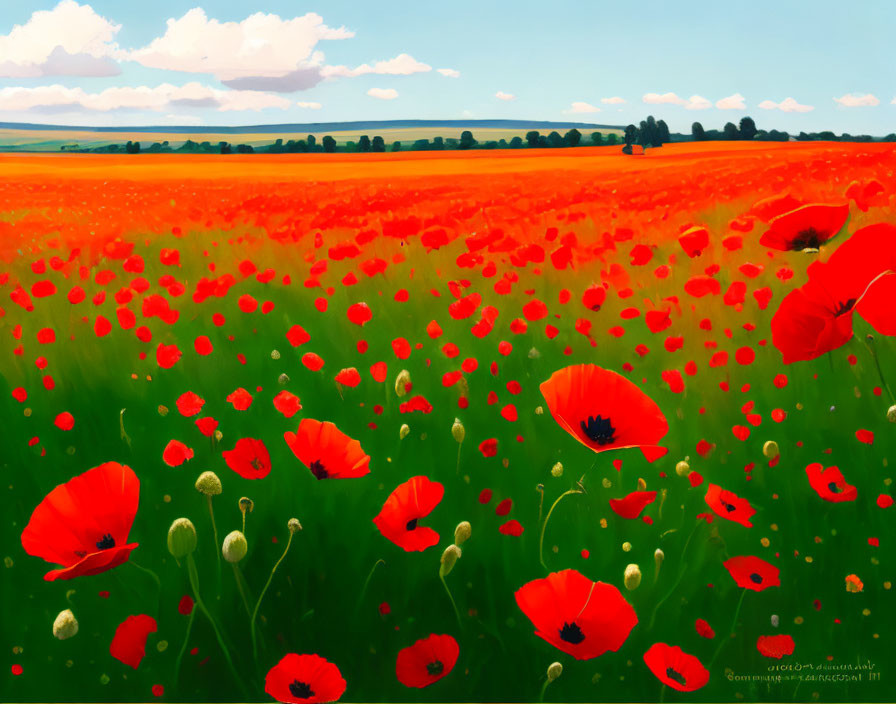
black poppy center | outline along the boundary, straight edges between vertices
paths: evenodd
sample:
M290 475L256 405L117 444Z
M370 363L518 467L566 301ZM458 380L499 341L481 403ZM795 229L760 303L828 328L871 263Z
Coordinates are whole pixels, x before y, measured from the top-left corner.
M294 682L289 685L289 691L295 698L306 699L315 695L309 684L294 679Z
M112 535L107 533L103 535L103 537L96 544L97 549L102 550L109 549L115 547L115 541Z
M669 666L666 671L666 675L669 679L673 680L681 685L685 685L686 683L684 676Z
M728 503L723 500L720 500L722 505L728 513L733 512L737 509L736 508L733 504Z
M323 479L328 477L329 475L323 464L319 460L315 460L310 464L309 468L313 475L319 480Z
M830 482L828 485L828 489L833 493L840 493L841 489L840 488L836 482Z
M790 250L798 251L810 248L818 249L824 240L821 234L813 228L809 228L798 233L793 239L790 244Z
M426 667L427 673L431 676L435 676L441 674L444 670L444 666L442 662L436 659L435 661L428 663Z
M573 644L580 644L585 638L585 637L580 628L575 622L569 623L564 622L562 629L560 629L560 638L564 641Z
M585 421L580 421L580 425L582 430L589 439L601 446L613 443L614 439L615 428L611 425L610 418L604 418L600 415L595 416L591 416Z
M857 299L849 299L842 302L838 302L834 314L835 317L838 317L847 313L851 311L856 302Z
M417 527L418 518L414 518L407 522L406 526L406 530L411 531L415 530Z
M763 579L760 575L756 573L752 573L749 578L753 583L757 584L761 584L763 580Z

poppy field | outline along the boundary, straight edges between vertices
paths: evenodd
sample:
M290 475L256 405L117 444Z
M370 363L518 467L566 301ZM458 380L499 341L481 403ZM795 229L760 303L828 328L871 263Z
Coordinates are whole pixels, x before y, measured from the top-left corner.
M716 142L667 145L634 158L606 148L528 152L200 157L12 156L0 158L0 402L3 420L0 621L4 665L0 701L16 702L647 701L889 701L896 697L892 452L896 419L896 152L888 144Z

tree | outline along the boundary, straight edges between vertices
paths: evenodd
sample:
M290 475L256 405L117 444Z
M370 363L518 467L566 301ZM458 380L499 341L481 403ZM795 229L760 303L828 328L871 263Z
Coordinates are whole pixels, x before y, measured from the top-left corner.
M424 151L429 150L430 146L429 140L425 139L419 139L414 142L412 149L415 151Z
M232 152L231 146L228 142L224 141L218 143L219 149L221 154L231 154Z
M723 132L723 139L730 141L739 140L739 134L737 126L730 122L729 122L724 125Z
M582 135L577 129L573 128L564 135L563 140L566 146L573 147L577 147L581 141Z
M251 145L245 144L238 144L235 151L239 154L250 154L254 153L254 149Z
M309 134L307 138L306 143L308 146L309 151L314 151L316 144L316 138L313 134Z
M637 142L645 151L648 146L652 144L652 131L650 126L647 121L640 121L639 133L638 135Z
M125 144L125 149L126 153L131 154L140 154L141 146L139 142L128 141L126 145Z
M753 140L757 133L757 129L754 120L747 115L740 120L739 129L740 139L745 140Z
M603 140L601 132L593 132L591 136L592 143L596 146L601 146Z
M624 142L626 146L629 146L638 140L638 128L634 124L630 124L625 128L624 137Z
M616 145L618 142L618 138L616 134L614 133L609 133L606 140L607 145Z
M510 141L508 146L512 149L517 149L522 148L523 142L521 136L514 136Z
M385 145L384 140L382 136L375 136L372 141L371 146L371 152L385 152Z
M669 129L665 121L661 119L662 120L657 121L657 130L658 138L660 143L659 146L663 145L662 144L671 142L671 137Z
M397 152L402 150L402 145L400 141L396 141L392 143L391 151L393 152Z
M694 141L706 141L706 134L704 128L700 122L694 122L692 125L692 137Z
M646 134L642 136L642 142L645 147L649 145L655 147L663 146L659 138L658 127L655 119L651 114L644 123L642 121L642 131L646 132Z
M332 153L336 151L336 141L331 135L327 135L323 137L322 144L324 152Z
M358 141L357 148L358 152L369 152L371 149L371 142L369 136L365 135L361 135Z
M431 144L433 150L444 150L445 145L443 137L439 136L435 136L432 141L432 146Z
M466 130L461 133L460 141L458 145L458 149L470 149L475 147L477 143L473 136L472 131Z
M526 136L526 140L529 147L537 147L539 142L540 133L534 130L527 132Z

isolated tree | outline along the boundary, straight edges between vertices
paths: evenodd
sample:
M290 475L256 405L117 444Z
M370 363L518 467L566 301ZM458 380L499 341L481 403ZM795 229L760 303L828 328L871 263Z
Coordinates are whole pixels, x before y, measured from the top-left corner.
M704 128L700 122L694 122L692 125L692 137L694 141L706 141L706 134Z
M652 144L652 132L650 126L647 121L641 121L640 124L638 137L636 141L645 151L647 147Z
M739 131L740 139L745 140L752 140L757 133L757 129L754 120L747 115L740 120L739 127Z
M466 130L462 132L458 146L458 149L470 149L476 146L477 143L473 136L472 131Z
M382 136L375 136L372 141L371 146L371 152L385 152L385 145L384 140Z
M597 146L601 146L603 139L601 132L595 132L591 134L591 138L593 145Z
M539 143L540 132L534 130L527 132L526 136L526 140L529 147L537 147Z
M336 141L331 135L325 135L322 140L322 144L324 152L332 153L336 151Z
M357 145L357 151L362 152L369 152L371 149L371 142L369 136L363 134L359 139Z
M660 146L671 141L671 137L669 129L665 121L661 119L656 123L657 129L657 133L659 144L656 146Z
M624 135L624 142L626 146L630 146L638 140L638 128L634 124L630 124L625 128Z
M659 147L663 143L659 141L659 137L657 125L655 118L650 114L645 122L642 122L641 128L644 133L642 136L642 143L644 147L648 146Z
M730 122L729 122L724 125L723 132L723 139L730 141L739 140L739 134L737 126Z
M582 136L580 132L577 129L573 128L564 135L563 140L567 146L572 147L576 147L580 144Z

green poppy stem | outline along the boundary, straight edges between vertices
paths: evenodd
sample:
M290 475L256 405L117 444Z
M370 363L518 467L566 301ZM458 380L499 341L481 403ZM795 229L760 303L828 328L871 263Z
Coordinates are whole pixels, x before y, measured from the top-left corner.
M253 658L257 661L257 641L255 624L262 601L270 585L278 567L285 558L289 550L294 533L290 531L288 541L283 553L274 566L260 595L255 607L250 616L250 631L253 653Z
M233 569L234 577L248 616L251 618L252 614L252 610L249 605L249 601L246 594L242 581L241 574L237 563L231 563Z
M543 543L547 525L554 510L563 498L569 495L585 493L579 489L571 489L560 495L554 502L548 512L542 525L539 541L539 559L542 566L546 569L548 569L543 558Z
M450 601L456 616L458 623L460 629L463 630L463 624L461 618L461 616L455 601L447 584L444 577L440 573L440 579L442 582Z
M187 561L188 575L194 595L196 605L208 620L211 626L233 677L246 699L250 696L247 690L234 666L229 650L226 645L219 629L214 619L201 598L199 591L199 587L198 572L192 554L188 554Z
M176 684L178 681L182 660L187 648L196 612L196 608L193 608L190 613L186 632L182 646L178 654L175 664L175 669L174 678Z
M461 441L458 445L457 460L456 475L459 475L459 470L461 455L461 451L463 443Z
M875 349L873 335L866 335L865 343L874 362L878 373L882 388L886 389L887 392L891 399L891 403L896 404L896 397L884 377L878 356Z
M375 571L380 564L386 565L385 561L382 559L378 559L368 574L360 592L356 608L356 614L360 611L363 601L365 595Z
M695 524L694 528L688 537L682 551L681 558L682 562L675 582L668 592L657 603L654 607L650 619L648 623L647 630L651 630L655 622L657 612L660 607L675 591L679 585L689 565L683 561L686 555L690 543L700 525L699 519Z
M544 698L548 687L550 683L550 680L546 680L542 686L540 692L538 699L538 703L544 702Z
M222 563L221 544L219 538L214 515L211 495L206 495L208 508L209 513L213 530L214 550L217 557L217 577L218 591L220 596Z
M731 627L728 637L722 640L713 655L707 668L710 669L720 653L729 640L734 636L740 611L746 594L747 589L741 589L742 593L737 605Z

